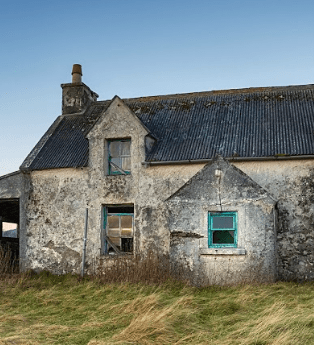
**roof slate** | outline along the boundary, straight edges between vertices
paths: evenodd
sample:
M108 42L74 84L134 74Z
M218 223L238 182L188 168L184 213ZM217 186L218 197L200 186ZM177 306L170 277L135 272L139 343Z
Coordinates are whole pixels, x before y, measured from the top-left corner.
M314 153L314 85L277 87L218 91L126 99L122 100L129 106L157 140L151 151L146 154L146 161L172 161L210 159L218 154L224 157L267 157L281 155L310 155ZM88 143L86 135L97 121L103 111L108 108L110 101L94 102L85 115L74 115L64 116L47 135L47 139L35 155L32 161L23 167L33 170L52 168L86 166L88 162Z

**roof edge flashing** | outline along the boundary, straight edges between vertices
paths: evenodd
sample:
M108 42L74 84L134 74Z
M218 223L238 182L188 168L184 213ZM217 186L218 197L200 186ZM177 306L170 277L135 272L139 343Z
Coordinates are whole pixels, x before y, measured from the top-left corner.
M314 159L314 155L300 155L296 156L279 156L257 157L227 157L223 158L231 162L252 161L267 161L290 160ZM212 159L203 159L189 160L167 161L146 161L142 162L142 165L146 166L163 165L169 165L192 164L204 164L210 162L214 160L214 158L210 158Z
M84 170L88 169L88 166L84 165L80 166L71 166L53 167L35 168L28 168L23 170L26 172L34 172L43 171L52 170L67 169Z

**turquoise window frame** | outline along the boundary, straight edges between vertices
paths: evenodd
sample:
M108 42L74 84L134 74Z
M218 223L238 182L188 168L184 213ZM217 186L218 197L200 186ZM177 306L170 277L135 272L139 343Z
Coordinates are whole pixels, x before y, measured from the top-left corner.
M214 248L237 247L237 241L238 225L237 212L209 212L208 215L208 247L210 248ZM216 231L230 231L230 230L234 231L234 243L221 243L217 244L213 243L213 232ZM216 217L232 217L233 219L233 227L231 228L214 228L213 223L213 219Z
M112 171L111 164L110 165L111 161L110 150L110 143L115 142L127 142L125 141L131 142L131 139L111 139L113 140L108 140L108 175L123 175L123 173L119 171ZM131 173L131 171L125 171L123 172L127 175L130 175ZM131 158L131 155L130 156ZM122 168L121 169L122 171Z
M103 223L103 230L106 235L107 236L108 236L107 232L107 228L108 216L112 215L117 216L132 216L133 235L133 242L134 240L134 213L124 213L118 212L116 213L108 212L107 207L104 207L103 212L104 212ZM102 239L103 243L103 254L107 255L108 253L108 244L105 238ZM127 205L126 207L128 207Z

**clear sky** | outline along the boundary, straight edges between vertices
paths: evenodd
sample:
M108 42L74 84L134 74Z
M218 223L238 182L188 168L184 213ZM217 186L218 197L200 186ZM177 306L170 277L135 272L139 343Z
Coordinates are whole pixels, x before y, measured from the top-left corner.
M0 176L17 170L24 159L61 111L61 83L71 82L71 69L74 62L83 66L83 82L100 95L99 100L111 99L116 94L122 98L177 93L258 86L278 86L298 84L314 84L314 0L159 0L18 0L0 0Z

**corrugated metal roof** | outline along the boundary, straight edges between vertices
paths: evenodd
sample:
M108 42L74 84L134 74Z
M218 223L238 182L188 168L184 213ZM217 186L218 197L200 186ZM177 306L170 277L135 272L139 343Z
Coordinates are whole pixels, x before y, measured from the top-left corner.
M111 101L98 103L94 104L86 111L84 115L70 115L60 116L52 126L45 134L25 160L20 168L30 170L36 170L56 168L75 167L80 167L87 166L89 152L88 139L86 139L86 135L97 121L102 113L109 105Z
M124 101L158 140L146 157L146 161L171 161L209 159L218 154L224 157L267 157L279 155L309 155L314 154L314 85L277 87L219 91L125 99ZM108 108L110 101L95 102L84 115L70 115L59 117L24 162L21 168L35 170L53 168L86 166L88 162L88 142L86 136L98 119L103 111Z
M186 95L177 95L173 97L152 97L146 101L145 98L125 101L140 118L150 131L159 139L146 158L147 161L169 161L209 159L218 154L224 157L264 157L280 155L308 155L314 153L314 85L279 88L272 88L254 89L250 92L245 89L242 94L237 90L233 92L214 92Z

